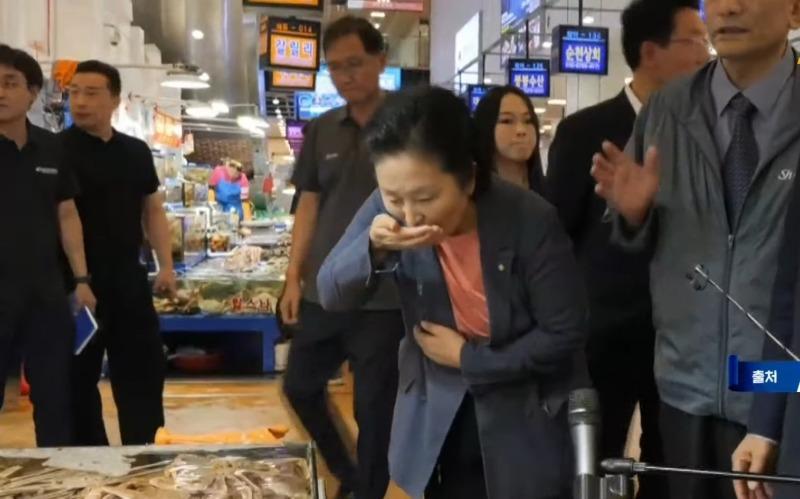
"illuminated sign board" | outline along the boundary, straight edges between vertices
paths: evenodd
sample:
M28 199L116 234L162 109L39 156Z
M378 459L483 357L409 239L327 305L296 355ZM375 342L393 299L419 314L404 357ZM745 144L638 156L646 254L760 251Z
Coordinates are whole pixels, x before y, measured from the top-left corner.
M609 32L607 28L562 25L554 28L553 33L554 49L552 55L552 63L554 70L558 73L593 75L599 75L603 76L608 74L609 60Z
M474 85L468 85L467 90L467 94L468 104L471 112L475 111L480 101L491 89L497 87L494 85L483 85L478 84Z
M550 97L550 61L546 59L510 59L508 62L508 82L521 90L530 97L534 97L545 98Z
M260 29L260 44L259 49L261 66L265 67L290 70L294 69L315 71L319 68L320 52L320 23L315 21L293 19L275 18L271 17L261 20Z
M314 90L316 78L314 72L305 72L276 70L270 72L267 79L269 90Z

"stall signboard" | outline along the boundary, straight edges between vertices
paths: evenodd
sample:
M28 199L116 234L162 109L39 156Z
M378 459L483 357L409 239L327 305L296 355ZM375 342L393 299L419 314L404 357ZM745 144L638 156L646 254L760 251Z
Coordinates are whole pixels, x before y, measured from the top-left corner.
M261 7L292 8L296 8L320 10L323 8L323 0L244 0L244 5L248 6Z
M424 4L423 0L394 0L390 1L382 0L347 0L347 8L350 10L375 10L388 11L411 12L422 13L424 10Z
M303 130L307 123L306 121L294 120L287 120L286 125L286 140L288 141L289 145L296 157L298 156L302 147L304 138Z
M262 67L278 69L315 71L319 68L320 54L320 36L321 26L319 22L315 21L269 17L266 21L262 18L260 25L260 62Z
M173 149L177 149L181 148L182 140L182 128L180 119L163 112L155 108L153 119L153 129L152 144L157 147Z
M314 90L316 78L314 72L287 71L283 70L274 70L269 73L267 80L269 90Z
M541 0L501 0L501 32L504 33L514 28L525 19L535 12L541 6Z
M489 85L475 84L473 85L468 85L466 93L469 107L471 112L475 111L480 101L491 89L496 87L496 85Z
M602 27L594 27L559 25L553 31L554 49L552 55L552 62L555 72L565 74L600 75L608 75L609 59L609 29Z
M527 96L537 98L545 98L550 97L550 61L546 59L510 59L508 62L508 82L523 91Z
M327 66L323 65L316 76L316 86L314 92L295 92L295 100L296 118L300 120L311 120L331 109L345 105L344 99L340 97L331 79ZM381 88L388 91L395 91L400 89L402 84L402 70L397 67L387 67L378 79Z

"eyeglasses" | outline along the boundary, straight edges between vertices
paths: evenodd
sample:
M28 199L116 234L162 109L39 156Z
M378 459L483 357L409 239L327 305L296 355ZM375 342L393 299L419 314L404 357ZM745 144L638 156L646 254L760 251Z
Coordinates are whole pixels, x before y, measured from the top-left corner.
M711 53L713 48L709 39L705 38L694 37L694 38L687 37L685 38L676 38L670 39L670 43L677 43L689 46L696 49L701 49L707 52Z
M359 71L363 68L365 64L365 59L350 59L343 63L330 63L328 67L331 75L338 74L344 74L351 75Z

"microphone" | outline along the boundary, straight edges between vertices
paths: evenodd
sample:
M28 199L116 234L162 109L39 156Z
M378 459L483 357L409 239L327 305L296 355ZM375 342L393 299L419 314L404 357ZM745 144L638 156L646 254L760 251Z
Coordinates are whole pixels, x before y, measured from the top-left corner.
M597 476L597 439L600 423L600 405L597 393L594 389L577 389L569 393L568 410L568 418L575 456L575 473L577 478L584 476Z
M687 273L686 277L692 284L693 288L697 291L702 291L710 284L714 290L726 298L726 300L736 307L740 311L763 333L775 344L790 357L796 361L800 361L800 357L787 347L771 332L736 300L717 283L711 278L706 270L703 266L698 264L694 268L691 272Z

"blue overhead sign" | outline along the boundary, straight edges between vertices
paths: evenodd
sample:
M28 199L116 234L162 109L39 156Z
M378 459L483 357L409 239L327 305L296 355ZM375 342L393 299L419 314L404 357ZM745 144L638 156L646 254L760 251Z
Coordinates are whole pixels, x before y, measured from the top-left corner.
M514 27L532 14L541 5L541 0L501 0L501 25L502 33Z
M467 90L467 96L469 107L471 112L474 112L483 96L487 94L491 89L496 87L496 85L483 85L477 84L475 85L468 85Z
M594 75L607 75L609 64L609 32L607 28L598 27L572 26L561 25L554 28L553 33L554 49L552 55L554 70L559 73Z
M530 97L534 97L545 98L550 96L550 61L546 59L509 59L508 64L508 82L521 90Z

